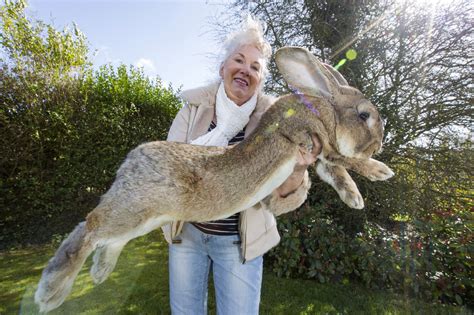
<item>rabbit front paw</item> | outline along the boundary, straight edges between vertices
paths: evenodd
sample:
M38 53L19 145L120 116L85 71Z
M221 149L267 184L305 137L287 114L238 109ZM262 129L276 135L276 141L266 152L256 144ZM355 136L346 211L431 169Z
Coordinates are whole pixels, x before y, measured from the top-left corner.
M347 171L344 167L337 165L331 165L321 160L316 167L316 171L320 178L324 181L331 185L337 192L342 201L352 208L358 209L362 209L364 206L364 202L362 197L355 183L352 179Z
M359 191L358 190L352 191L354 190L340 190L342 191L338 191L338 193L342 201L345 203L350 207L356 209L363 209L364 207L364 202L362 197Z
M372 159L371 158L367 164L367 170L366 177L372 181L383 181L388 179L394 176L394 172L387 166L383 163L379 161Z

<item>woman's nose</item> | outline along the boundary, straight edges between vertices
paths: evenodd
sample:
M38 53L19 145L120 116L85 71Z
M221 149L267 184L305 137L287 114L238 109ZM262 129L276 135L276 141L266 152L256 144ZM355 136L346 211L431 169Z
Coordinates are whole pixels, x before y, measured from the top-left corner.
M240 70L241 73L245 75L249 75L250 73L250 65L245 64L243 65L242 66Z

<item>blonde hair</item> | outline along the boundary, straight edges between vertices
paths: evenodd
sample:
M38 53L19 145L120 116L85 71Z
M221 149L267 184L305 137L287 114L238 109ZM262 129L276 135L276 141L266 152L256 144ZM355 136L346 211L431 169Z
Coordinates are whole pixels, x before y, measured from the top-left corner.
M263 63L261 67L262 78L260 88L262 88L266 77L268 73L268 64L272 53L270 44L265 39L263 35L264 31L262 23L250 15L247 15L245 19L242 22L240 27L235 31L229 34L223 45L219 68L223 65L225 61L241 47L247 45L251 45L257 48L261 52L263 59Z

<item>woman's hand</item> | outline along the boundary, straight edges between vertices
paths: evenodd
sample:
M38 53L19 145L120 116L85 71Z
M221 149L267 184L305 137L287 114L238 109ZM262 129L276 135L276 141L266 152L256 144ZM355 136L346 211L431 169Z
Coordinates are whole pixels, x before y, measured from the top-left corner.
M277 189L278 194L282 197L286 197L297 189L301 184L303 180L304 174L308 166L315 162L322 149L322 146L319 139L316 135L312 135L312 140L313 146L310 152L305 146L300 146L299 154L298 155L296 164L293 172L283 184L279 187Z
M300 146L300 151L298 156L297 163L295 166L295 171L301 171L304 173L308 166L312 164L317 161L317 156L321 153L322 147L322 146L317 135L312 135L312 145L311 152L309 149L304 146Z

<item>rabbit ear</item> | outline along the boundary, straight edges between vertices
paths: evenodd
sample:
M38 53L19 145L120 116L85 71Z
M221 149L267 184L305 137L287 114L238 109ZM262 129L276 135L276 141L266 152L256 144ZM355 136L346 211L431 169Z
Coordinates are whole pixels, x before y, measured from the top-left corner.
M299 47L283 47L278 50L275 55L276 64L279 70L282 74L287 83L306 94L314 96L321 96L328 98L341 94L341 83L347 86L347 81L333 68L320 62L317 58L306 49Z
M324 63L323 65L331 74L337 81L340 86L349 86L348 82L347 81L342 75L342 74L335 69L335 68L328 64L326 64Z

